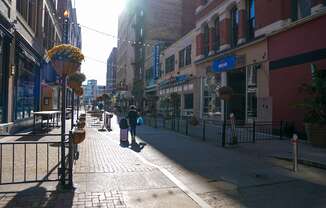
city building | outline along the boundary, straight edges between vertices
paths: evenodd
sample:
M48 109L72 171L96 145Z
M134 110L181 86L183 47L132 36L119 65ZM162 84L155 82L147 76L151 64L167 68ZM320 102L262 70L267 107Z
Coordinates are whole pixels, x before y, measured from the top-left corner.
M268 54L270 74L270 87L269 91L272 98L271 106L272 110L272 117L274 121L289 121L295 123L295 128L300 131L304 131L304 110L293 106L303 101L305 95L299 91L299 87L304 83L308 83L312 80L311 64L315 64L318 69L326 70L326 29L324 25L326 25L326 2L321 0L314 1L297 1L296 10L288 13L286 17L282 17L283 21L287 22L286 26L277 28L278 29L268 36L267 40L268 44ZM268 18L273 18L275 22L282 18L278 14L270 13ZM277 4L270 2L265 2L266 6L277 7ZM261 30L262 32L269 27L264 26Z
M154 86L145 86L146 71L151 69L151 63L153 52L153 48L161 47L165 47L171 44L188 32L194 27L194 16L195 6L194 2L183 0L138 0L134 1L129 1L125 10L119 18L119 40L127 40L118 42L118 65L124 73L117 73L118 81L129 79L127 82L128 90L136 100L138 104L142 103L144 95L149 96L157 93L152 91L157 88ZM150 95L145 95L145 87L146 91ZM128 72L133 75L128 77ZM123 80L120 76L124 77Z
M176 114L175 116L190 116L195 115L199 116L200 108L200 93L201 79L198 79L196 73L197 73L195 65L193 61L195 56L195 52L193 49L195 42L194 29L166 49L161 53L162 73L160 79L158 80L157 95L159 97L158 108L161 114L172 113L171 111L175 110ZM172 94L176 96L175 100L177 109L171 109L171 103L166 101L170 99Z
M41 110L58 109L59 101L58 102L59 90L57 77L51 65L47 64L44 58L46 51L55 45L61 43L63 34L62 19L63 11L69 7L69 11L72 11L71 1L65 0L41 0L37 1L27 0L21 0L13 1L1 0L0 3L0 61L0 131L15 131L29 126L33 124L33 112ZM81 41L79 37L75 40L81 45ZM80 29L78 34L80 37Z
M97 85L96 94L97 98L99 96L101 96L106 93L106 86L104 85Z
M84 104L88 105L92 104L93 101L96 100L97 94L97 80L88 80L86 85L84 89Z
M107 66L106 83L106 92L110 94L115 94L116 90L116 81L117 63L117 49L118 48L114 47L107 61Z
M198 73L203 78L202 117L208 116L223 120L223 115L235 114L236 119L250 121L256 120L261 121L277 121L281 120L296 121L297 125L303 124L303 111L293 107L293 102L300 100L302 96L297 89L303 82L311 80L310 64L315 63L319 67L325 67L325 57L323 51L325 44L324 40L325 30L323 26L325 22L325 1L284 1L278 0L272 1L264 0L260 1L250 0L198 1L196 12L196 55L195 62ZM218 89L223 86L227 86L233 88L233 96L226 106L219 96Z

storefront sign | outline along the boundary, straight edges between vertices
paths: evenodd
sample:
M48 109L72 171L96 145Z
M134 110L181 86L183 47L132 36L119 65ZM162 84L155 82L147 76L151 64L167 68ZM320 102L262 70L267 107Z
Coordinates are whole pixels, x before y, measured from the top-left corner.
M160 66L160 46L158 43L152 50L152 71L153 79L155 80L159 78Z
M215 60L212 65L212 71L216 73L221 73L219 72L227 71L231 70L235 68L237 59L236 56L228 56L222 59L216 60Z
M180 82L187 81L188 80L188 76L186 75L179 75L181 76L177 76L175 77L176 81L176 82Z

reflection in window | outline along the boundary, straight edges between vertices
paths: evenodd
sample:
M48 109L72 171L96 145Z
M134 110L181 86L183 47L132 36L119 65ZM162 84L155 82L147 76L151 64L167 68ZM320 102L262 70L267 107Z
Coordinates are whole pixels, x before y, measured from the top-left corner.
M31 117L35 109L35 105L34 100L36 97L35 95L36 77L34 69L33 64L22 60L23 59L19 59L19 61L16 80L16 95L15 100L16 98L15 118L18 120Z
M236 6L231 9L231 47L235 47L237 45L238 37L239 18L239 13L237 8Z
M204 116L219 116L221 111L221 100L217 92L218 90L221 86L221 74L215 74L207 77L204 81L204 98L203 102L204 102L203 110Z
M0 122L1 124L4 118L4 114L3 116L4 110L4 82L4 76L3 59L3 40L0 35Z

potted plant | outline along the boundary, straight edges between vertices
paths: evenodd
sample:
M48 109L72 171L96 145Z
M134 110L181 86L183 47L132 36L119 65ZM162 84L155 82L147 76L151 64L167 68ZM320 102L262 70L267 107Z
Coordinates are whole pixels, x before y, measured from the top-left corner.
M81 129L75 129L72 134L73 143L75 144L79 144L81 143L85 140L86 134L85 130Z
M79 121L77 124L77 128L80 129L84 129L85 125L86 125L85 121Z
M47 59L51 61L52 65L59 76L63 77L68 76L74 73L79 70L82 60L84 60L84 55L82 54L80 49L71 45L67 44L62 44L57 46L56 46L51 49L47 52Z
M311 65L312 73L312 80L310 84L303 84L300 88L301 92L307 95L305 99L300 103L296 105L305 110L304 119L306 132L308 140L311 144L317 146L322 147L326 147L326 70L318 70L315 65Z

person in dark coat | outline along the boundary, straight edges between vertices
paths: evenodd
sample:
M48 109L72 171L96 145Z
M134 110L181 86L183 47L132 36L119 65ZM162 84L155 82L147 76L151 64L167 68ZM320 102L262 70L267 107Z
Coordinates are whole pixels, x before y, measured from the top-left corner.
M128 117L127 115L129 121L130 131L132 139L132 143L133 143L137 142L135 140L136 134L136 130L138 115L138 111L137 113L136 108L133 104L131 107L130 105L130 109L128 113Z

